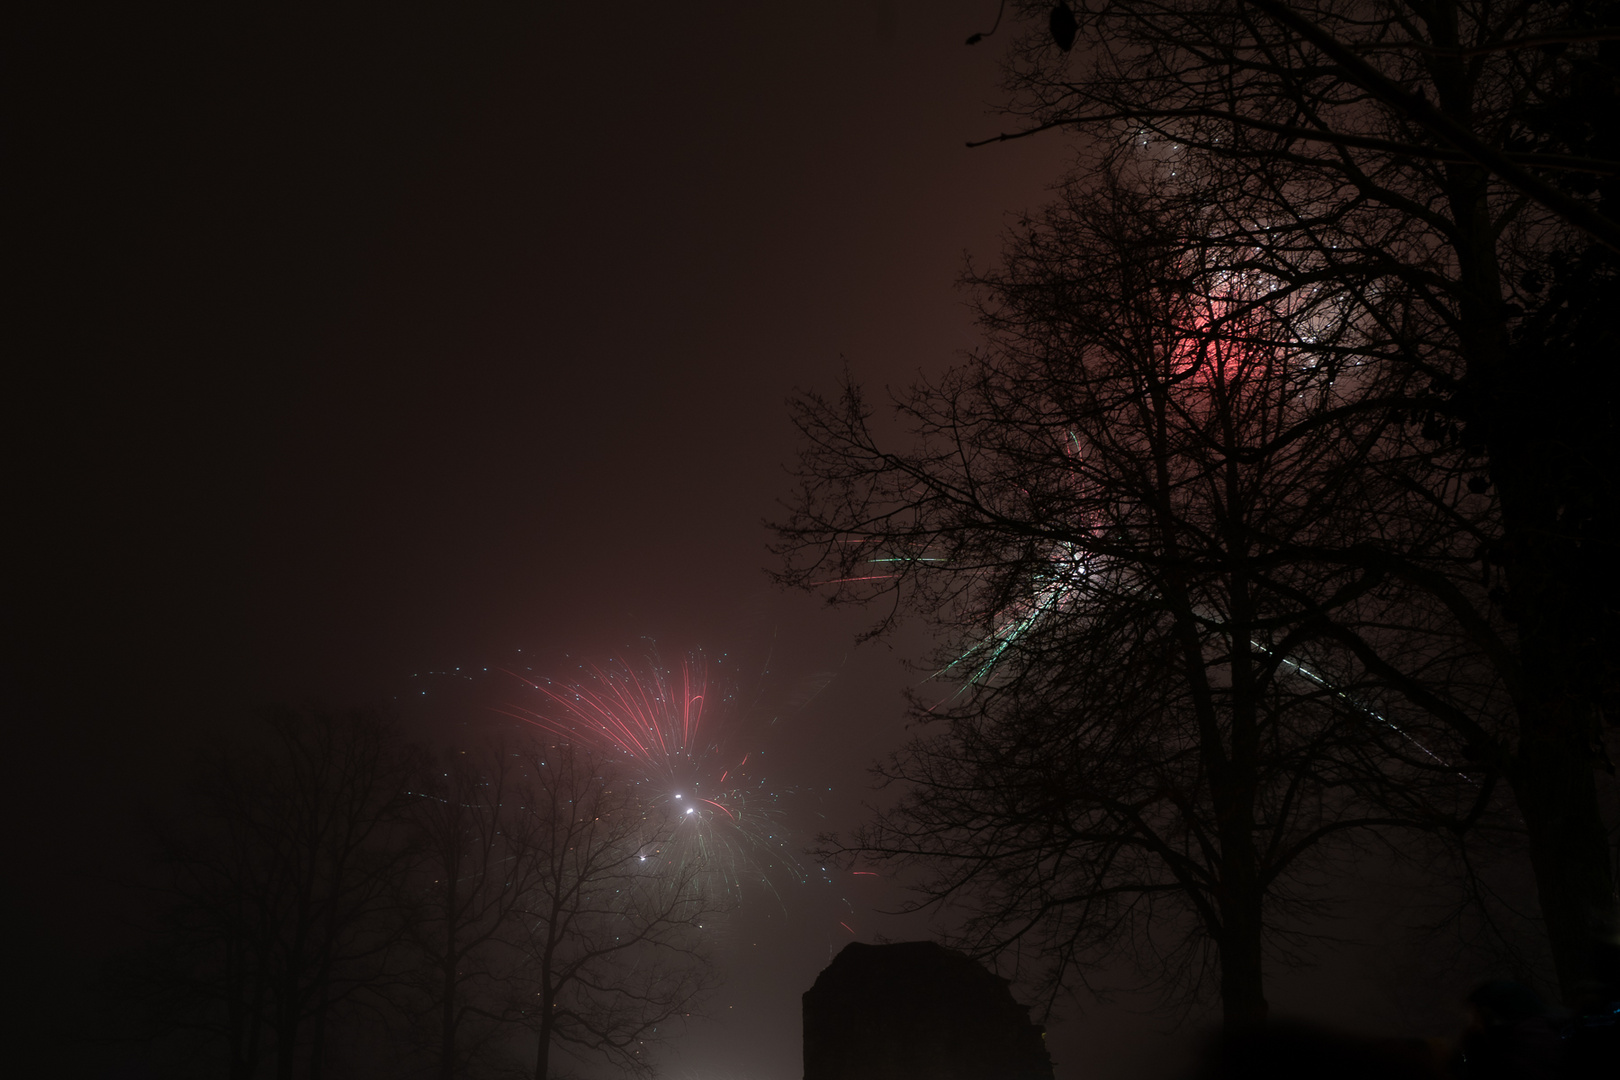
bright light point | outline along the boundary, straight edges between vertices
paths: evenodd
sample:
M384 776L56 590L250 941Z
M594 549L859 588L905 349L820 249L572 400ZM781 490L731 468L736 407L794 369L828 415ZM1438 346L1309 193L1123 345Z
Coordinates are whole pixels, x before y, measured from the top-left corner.
M764 781L745 780L741 772L760 756L757 750L738 759L712 734L722 723L743 722L729 712L711 721L718 703L734 710L736 693L710 685L714 663L696 652L683 659L678 670L666 669L652 653L639 662L615 659L598 666L581 664L582 680L573 685L539 676L532 680L513 674L543 699L534 710L513 706L513 716L555 736L590 744L632 769L623 782L644 789L640 817L652 829L660 807L672 852L637 853L639 863L656 859L673 870L699 865L703 888L735 893L756 876L773 892L772 872L778 868L803 882L803 870L768 830L770 817L781 812L774 792L765 799ZM696 816L699 800L710 805L702 820L689 828L678 826L667 817L671 802L684 804L680 817ZM676 778L714 787L692 797L668 787Z

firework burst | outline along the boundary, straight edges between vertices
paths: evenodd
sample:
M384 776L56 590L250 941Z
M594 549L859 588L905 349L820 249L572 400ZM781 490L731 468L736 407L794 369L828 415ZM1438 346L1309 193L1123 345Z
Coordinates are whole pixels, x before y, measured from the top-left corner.
M703 653L694 651L669 668L654 653L635 662L621 658L581 665L574 680L535 679L507 670L525 689L521 699L507 702L496 711L553 735L607 752L629 766L649 806L661 810L669 824L665 834L642 857L698 870L710 887L740 895L749 883L777 893L782 881L803 882L804 875L787 842L777 795L759 768L760 751L743 745L750 724L732 683L720 676Z

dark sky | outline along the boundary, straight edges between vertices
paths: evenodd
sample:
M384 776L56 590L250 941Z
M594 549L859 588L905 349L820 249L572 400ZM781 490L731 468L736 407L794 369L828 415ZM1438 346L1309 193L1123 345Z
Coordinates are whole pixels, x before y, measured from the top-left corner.
M966 140L996 133L998 38L964 48L996 15L990 0L903 3L517 4L498 12L324 12L255 21L236 13L81 12L21 34L18 236L24 340L8 397L12 534L23 541L8 583L7 715L15 747L7 836L18 909L39 931L41 957L95 955L119 925L97 914L99 885L127 872L135 808L160 795L211 734L269 700L383 705L408 692L412 675L511 655L605 654L641 638L744 652L770 638L784 678L839 671L822 696L783 721L784 773L801 788L833 787L802 835L854 820L862 768L901 739L902 658L918 640L850 651L861 622L769 585L766 529L796 444L783 402L798 388L831 388L844 365L874 388L939 370L976 339L956 281L967 253L993 260L1010 217L1043 201L1071 151L1059 136L968 151ZM799 1076L798 996L841 944L827 895L744 912L717 1012L744 1012L682 1045L676 1076ZM1053 1032L1063 1077L1111 1076L1172 1057L1153 1022L1105 1008ZM860 934L906 935L871 914L876 894L850 901Z

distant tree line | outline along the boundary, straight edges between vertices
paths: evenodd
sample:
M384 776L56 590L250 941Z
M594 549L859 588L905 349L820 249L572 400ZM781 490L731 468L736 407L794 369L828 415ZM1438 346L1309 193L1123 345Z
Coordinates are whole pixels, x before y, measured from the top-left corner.
M944 376L898 395L881 423L858 385L796 403L803 443L797 491L777 529L781 580L843 602L887 602L875 634L906 613L932 619L940 644L915 709L924 734L879 768L899 798L837 850L912 867L919 903L963 912L959 944L1030 970L1051 998L1083 987L1098 964L1128 956L1167 994L1215 987L1231 1027L1264 1018L1267 958L1288 954L1296 914L1332 908L1360 851L1420 855L1433 883L1479 899L1478 860L1517 846L1536 887L1545 942L1562 998L1575 1007L1607 994L1596 957L1619 941L1612 744L1616 728L1620 418L1612 375L1620 284L1614 193L1620 165L1620 6L1605 3L1105 2L1023 4L1028 30L1009 52L1007 83L1020 137L1055 128L1078 133L1079 166L1054 206L1020 223L997 270L969 274L985 332L984 347Z
M451 1078L501 1075L556 1076L559 1060L604 1060L626 1074L649 1072L648 1044L677 1025L709 982L702 923L718 914L693 865L673 866L658 857L668 824L609 759L578 746L529 740L433 751L408 743L377 716L283 711L276 712L240 749L205 760L178 813L163 825L162 921L145 949L127 966L154 1059L177 1075L290 1078L376 1075Z

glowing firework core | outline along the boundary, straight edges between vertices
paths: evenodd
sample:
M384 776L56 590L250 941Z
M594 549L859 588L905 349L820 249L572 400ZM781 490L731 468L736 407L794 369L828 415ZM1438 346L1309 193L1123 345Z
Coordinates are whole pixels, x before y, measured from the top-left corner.
M768 827L767 819L775 814L775 794L743 771L752 754L733 755L726 747L736 716L728 716L725 706L734 706L733 694L711 690L707 660L698 652L682 660L677 670L666 670L653 656L640 666L623 661L581 665L587 677L573 685L533 679L506 671L541 696L537 704L510 703L496 711L552 734L614 753L635 771L634 784L646 793L649 808L661 807L672 814L669 837L653 854L680 863L697 861L732 888L745 876L770 884L770 868L779 866L801 881L803 874L785 848L781 829Z

